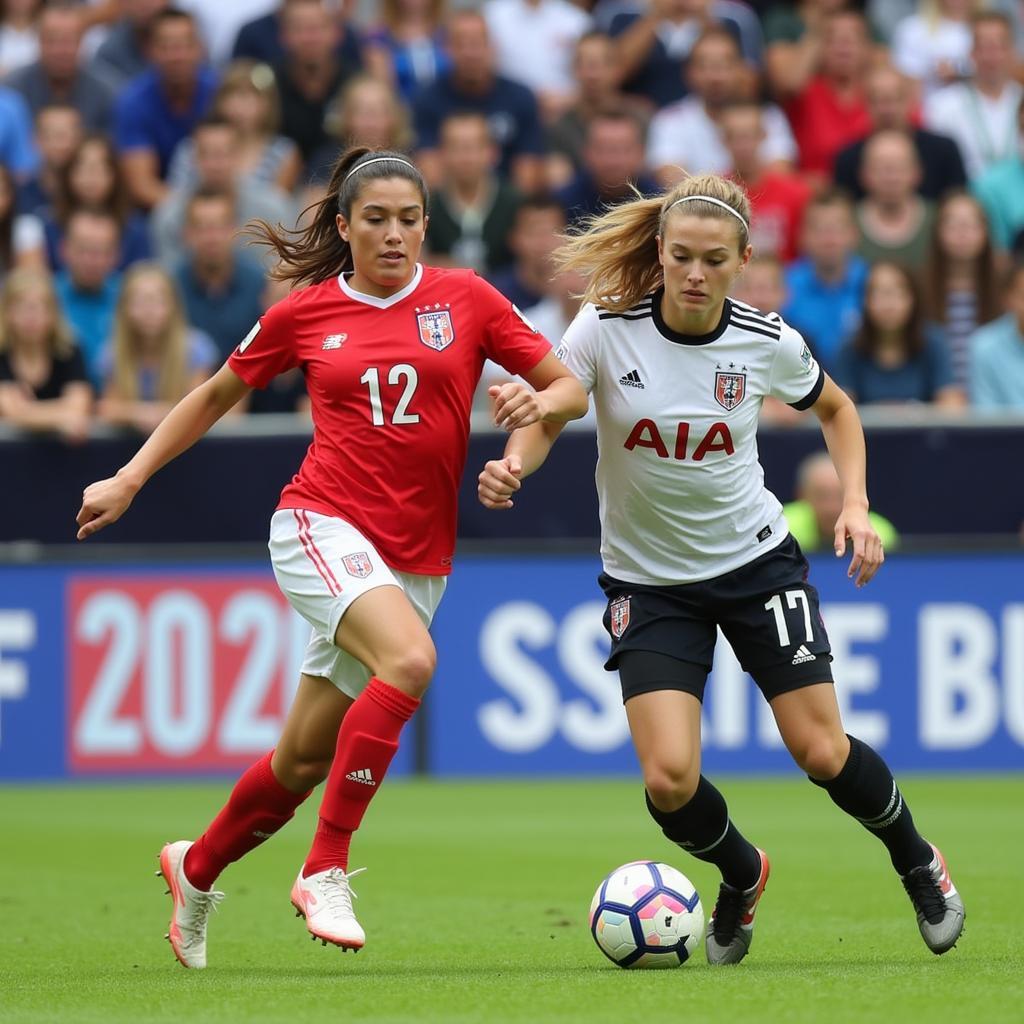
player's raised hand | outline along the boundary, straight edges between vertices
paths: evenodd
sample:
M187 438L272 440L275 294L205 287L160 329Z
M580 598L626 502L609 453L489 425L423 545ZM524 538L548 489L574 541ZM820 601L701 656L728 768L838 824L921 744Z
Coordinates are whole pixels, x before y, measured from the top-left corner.
M115 521L126 511L137 492L137 488L122 477L116 476L90 484L83 493L83 502L76 519L80 528L77 533L77 540L83 540Z
M494 403L494 423L509 432L542 420L546 412L543 396L521 382L509 382L502 385L494 385L488 388L488 393Z
M836 523L835 530L835 557L842 557L846 549L846 541L848 537L852 541L853 553L848 570L848 577L853 578L856 574L856 586L861 587L867 584L875 575L885 560L881 539L870 523L866 509L858 508L849 509L844 507Z
M478 479L478 498L486 508L498 510L513 508L511 497L522 485L521 479L522 467L521 457L513 454L501 459L487 462Z

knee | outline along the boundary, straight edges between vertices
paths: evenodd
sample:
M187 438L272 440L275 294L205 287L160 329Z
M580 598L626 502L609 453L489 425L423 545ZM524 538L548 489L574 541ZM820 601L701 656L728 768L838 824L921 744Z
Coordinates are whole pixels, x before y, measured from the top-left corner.
M834 736L824 733L811 735L790 750L794 759L803 771L814 779L822 781L828 781L838 776L845 764L849 753L849 742L844 733Z
M285 788L297 793L304 793L317 787L327 778L333 759L314 756L288 755L279 757L276 753L273 768L275 777Z
M689 802L696 791L700 777L699 766L682 761L656 760L644 766L644 784L651 801L658 810L668 812L676 810Z
M383 660L377 671L378 677L413 697L422 697L429 685L436 667L436 653L432 643L428 642L410 646Z

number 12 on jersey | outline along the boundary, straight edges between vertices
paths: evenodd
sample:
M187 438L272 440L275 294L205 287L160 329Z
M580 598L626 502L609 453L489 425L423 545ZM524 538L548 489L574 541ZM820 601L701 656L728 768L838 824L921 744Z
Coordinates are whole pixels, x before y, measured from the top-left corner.
M415 367L409 364L398 364L391 367L387 375L387 385L397 386L404 381L404 389L395 407L391 420L392 425L403 425L420 423L419 413L409 413L408 410L418 385L418 377ZM368 387L372 422L374 426L383 426L386 422L383 405L379 370L375 367L369 367L359 380Z

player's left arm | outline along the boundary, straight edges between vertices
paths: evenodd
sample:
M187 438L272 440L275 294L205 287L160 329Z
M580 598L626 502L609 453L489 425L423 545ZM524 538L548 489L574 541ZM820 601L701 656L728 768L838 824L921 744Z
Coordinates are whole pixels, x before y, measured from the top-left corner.
M853 554L848 570L848 577L856 576L856 585L861 588L872 579L884 561L882 543L868 516L869 506L866 487L866 449L863 429L854 402L824 373L824 382L820 393L812 408L820 421L823 435L843 488L843 507L835 525L834 548L836 557L843 557L848 537L852 542Z
M587 394L578 380L553 352L548 352L533 368L523 374L529 387L518 381L493 386L487 390L495 404L494 418L496 424L510 432L537 422L562 423L579 418L586 414L588 407Z

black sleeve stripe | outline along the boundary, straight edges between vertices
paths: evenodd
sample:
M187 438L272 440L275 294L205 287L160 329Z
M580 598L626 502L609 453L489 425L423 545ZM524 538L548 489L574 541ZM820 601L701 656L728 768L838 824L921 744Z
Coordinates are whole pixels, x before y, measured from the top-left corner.
M808 394L802 399L796 402L788 403L792 408L801 411L811 408L818 399L823 389L825 377L824 370L819 366L818 379Z
M630 321L636 320L649 319L653 318L653 312L649 310L648 311L634 314L628 313L600 313L597 319L602 320L618 319Z
M779 329L772 330L765 326L759 326L732 318L731 321L732 325L739 330L757 334L770 338L776 341L780 340L781 333Z

